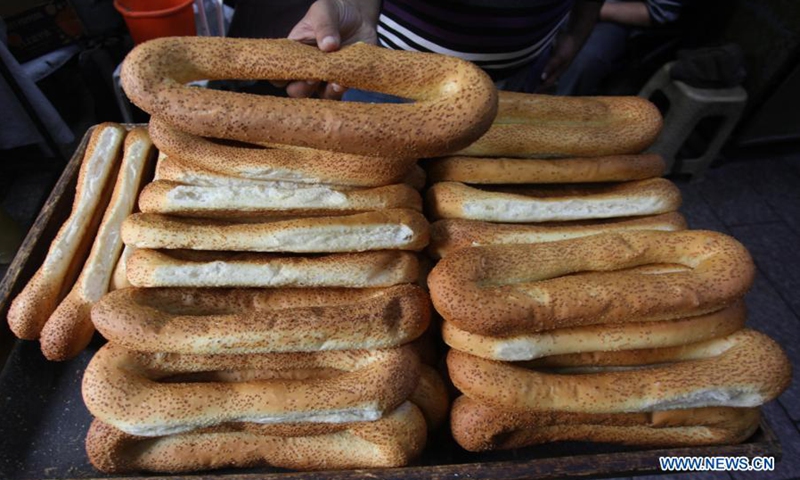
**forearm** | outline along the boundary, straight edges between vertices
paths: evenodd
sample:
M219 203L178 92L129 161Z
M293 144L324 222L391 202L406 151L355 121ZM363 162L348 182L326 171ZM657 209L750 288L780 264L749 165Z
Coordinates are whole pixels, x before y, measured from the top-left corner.
M604 4L600 12L600 20L606 22L612 22L624 25L646 27L652 25L652 21L649 11L645 2L632 1L634 2L613 2Z
M547 88L553 85L559 76L565 71L589 37L598 19L602 2L586 0L577 0L571 10L567 26L560 33L550 57L542 72L542 83L539 88Z
M599 18L601 7L604 3L599 1L577 0L573 6L565 33L573 37L579 45L583 45L588 38Z

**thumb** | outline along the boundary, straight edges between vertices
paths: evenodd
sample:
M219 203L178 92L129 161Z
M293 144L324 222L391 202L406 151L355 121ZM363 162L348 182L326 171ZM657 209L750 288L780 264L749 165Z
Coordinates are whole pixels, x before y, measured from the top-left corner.
M311 43L315 42L320 50L327 52L337 50L341 43L341 38L339 30L339 13L335 2L330 0L317 0L309 9L306 14L293 29L288 36L289 39L296 40L307 43Z
M556 57L551 57L545 66L543 70L540 78L541 82L540 87L545 88L550 86L555 83L556 77L557 79L557 74L560 69L561 60Z

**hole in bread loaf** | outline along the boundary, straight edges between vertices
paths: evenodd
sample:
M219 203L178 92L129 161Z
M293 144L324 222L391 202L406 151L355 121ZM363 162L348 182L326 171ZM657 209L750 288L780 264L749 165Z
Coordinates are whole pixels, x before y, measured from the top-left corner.
M282 380L302 381L314 379L329 379L347 373L343 370L327 367L312 368L264 369L234 370L182 373L159 379L163 383L210 383L214 382L235 383L255 381Z
M262 145L234 140L228 139L222 139L209 137L205 137L206 139L215 144L228 147L240 148L253 149L265 150L269 148L269 147Z

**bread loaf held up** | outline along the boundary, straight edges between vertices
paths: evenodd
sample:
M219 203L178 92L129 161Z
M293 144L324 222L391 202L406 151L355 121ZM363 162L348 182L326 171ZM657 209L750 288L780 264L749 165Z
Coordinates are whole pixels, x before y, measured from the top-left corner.
M250 142L268 142L365 155L411 158L431 157L450 153L469 145L488 129L497 111L497 93L489 76L472 63L445 55L396 51L359 43L331 53L323 53L318 48L288 40L242 39L210 37L173 37L153 40L139 45L127 55L121 69L122 86L132 102L150 114L163 119L181 130L194 134ZM399 104L372 104L311 99L286 99L187 87L185 83L196 80L232 79L236 78L275 80L314 79L399 96L416 102Z

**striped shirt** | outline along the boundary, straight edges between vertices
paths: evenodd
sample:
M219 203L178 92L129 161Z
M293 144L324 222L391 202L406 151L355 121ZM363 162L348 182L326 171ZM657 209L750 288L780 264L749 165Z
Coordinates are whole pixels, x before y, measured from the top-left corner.
M379 43L386 48L447 54L471 61L483 68L496 80L505 78L549 52L559 29L565 22L573 4L571 0L384 0L378 26Z

